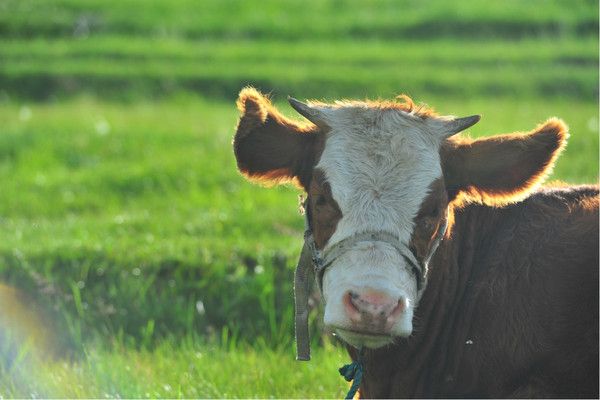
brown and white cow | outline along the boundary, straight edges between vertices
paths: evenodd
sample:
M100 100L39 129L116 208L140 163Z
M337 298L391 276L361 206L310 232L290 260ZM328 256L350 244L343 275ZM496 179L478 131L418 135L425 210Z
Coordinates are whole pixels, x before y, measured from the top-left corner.
M238 107L242 113L233 142L239 170L248 178L265 183L295 182L305 190L316 247L323 251L360 232L384 232L406 248L418 263L424 264L443 225L449 226L425 271L426 285L422 291L404 252L385 240L359 240L332 262L323 275L324 323L346 342L353 359L357 354L355 348L366 347L362 397L598 397L598 188L593 186L538 188L564 147L569 133L560 119L551 119L531 131L474 140L453 136L480 120L477 116L462 118L442 117L404 97L396 102L343 101L332 104L290 102L310 123L288 120L260 92L248 87L239 94Z

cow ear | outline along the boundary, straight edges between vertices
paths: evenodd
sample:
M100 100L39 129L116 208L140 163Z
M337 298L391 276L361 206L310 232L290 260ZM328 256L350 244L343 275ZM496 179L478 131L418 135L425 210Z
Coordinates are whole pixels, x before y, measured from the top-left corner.
M288 119L279 112L271 103L269 99L253 88L244 88L239 95L237 106L241 113L234 138L233 145L238 168L249 179L266 184L273 184L291 182L298 183L302 186L306 187L316 156L317 144L321 136L317 127L312 124L306 124Z
M496 136L478 140L451 138L446 141L442 147L441 153L446 187L451 199L458 197L463 200L480 202L490 205L501 205L521 200L529 195L545 178L551 171L556 160L566 143L568 136L568 128L562 120L553 118L540 125L528 133L516 133Z

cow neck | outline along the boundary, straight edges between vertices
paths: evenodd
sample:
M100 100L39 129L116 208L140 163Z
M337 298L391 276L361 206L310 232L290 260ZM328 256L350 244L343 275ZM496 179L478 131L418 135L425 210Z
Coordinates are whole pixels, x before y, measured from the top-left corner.
M478 241L485 235L478 221L477 212L471 206L457 213L451 237L443 240L431 260L429 267L429 277L427 287L415 311L413 335L406 339L399 339L395 344L380 349L368 350L364 353L365 375L361 389L361 396L378 398L391 397L431 397L443 378L442 372L452 360L447 358L448 348L454 321L464 299L463 297L474 267L473 259ZM357 354L354 348L348 346L349 353L354 358Z

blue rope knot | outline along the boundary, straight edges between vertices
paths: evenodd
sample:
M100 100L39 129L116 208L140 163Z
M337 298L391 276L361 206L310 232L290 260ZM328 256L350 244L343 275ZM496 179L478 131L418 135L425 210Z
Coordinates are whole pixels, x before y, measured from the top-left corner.
M346 399L353 399L360 386L362 379L363 375L362 352L362 348L359 352L358 359L350 364L347 364L340 368L339 367L339 372L344 378L347 382L353 381L351 386L345 398Z

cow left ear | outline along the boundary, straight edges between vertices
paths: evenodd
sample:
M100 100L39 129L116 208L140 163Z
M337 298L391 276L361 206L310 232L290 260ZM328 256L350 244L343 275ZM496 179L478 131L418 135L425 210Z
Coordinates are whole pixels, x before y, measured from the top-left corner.
M476 140L452 137L444 142L441 150L442 166L447 190L451 200L460 195L466 200L481 202L490 205L501 205L521 200L529 195L545 178L551 171L557 158L565 146L568 136L568 128L562 120L553 118L540 125L528 133L514 133Z
M297 183L306 188L315 159L317 157L319 140L323 137L316 125L303 123L286 118L273 106L268 98L253 88L245 88L239 94L237 105L241 113L234 138L233 145L238 168L247 178L266 184L273 184L291 182Z

